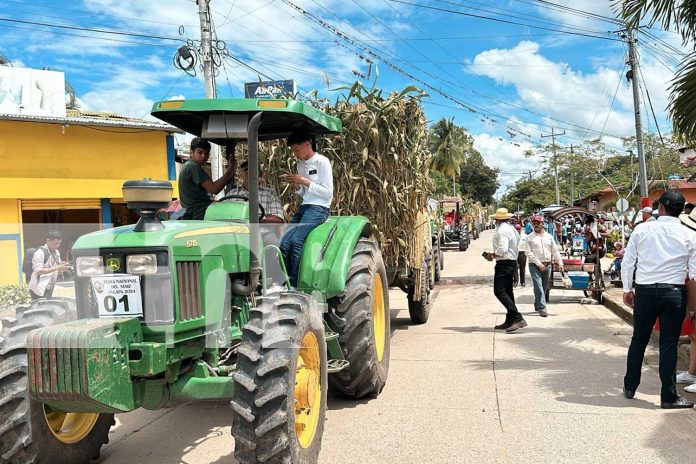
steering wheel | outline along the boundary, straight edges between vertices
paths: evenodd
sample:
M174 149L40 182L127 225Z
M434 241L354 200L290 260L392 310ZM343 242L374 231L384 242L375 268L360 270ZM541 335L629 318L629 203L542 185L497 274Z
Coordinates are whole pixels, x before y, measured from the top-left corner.
M224 196L218 200L218 202L222 202L226 200L236 199L241 200L248 202L249 202L249 200L248 196L244 195L236 194L232 194ZM259 201L258 205L260 213L259 216L258 220L260 223L265 216L265 210Z

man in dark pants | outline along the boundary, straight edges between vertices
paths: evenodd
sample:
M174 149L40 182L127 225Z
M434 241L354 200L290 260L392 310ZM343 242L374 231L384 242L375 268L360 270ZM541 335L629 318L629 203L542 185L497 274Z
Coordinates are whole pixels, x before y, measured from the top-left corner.
M662 384L661 393L661 405L662 409L690 408L695 405L677 395L676 384L677 344L686 309L686 293L685 282L688 274L691 278L688 285L692 285L696 276L696 234L682 225L678 218L685 203L683 194L674 190L667 190L658 200L659 217L657 221L647 222L636 229L629 240L623 260L621 273L624 290L624 303L634 308L634 331L627 357L627 368L624 380L624 396L632 399L640 382L644 354L655 322L659 318L660 326L659 355L659 373ZM635 293L632 287L635 269Z
M512 215L504 208L499 208L492 217L496 222L496 231L493 241L493 253L484 253L485 258L490 261L496 260L494 279L494 294L507 310L505 323L495 326L495 330L505 330L510 333L528 325L517 309L514 301L513 284L513 279L517 269L519 235L513 226L508 222Z

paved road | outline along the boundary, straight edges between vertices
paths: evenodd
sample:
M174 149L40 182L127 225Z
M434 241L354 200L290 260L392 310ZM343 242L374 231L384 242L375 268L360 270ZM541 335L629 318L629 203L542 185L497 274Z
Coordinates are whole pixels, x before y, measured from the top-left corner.
M580 304L580 291L560 291L553 293L548 318L540 318L533 313L531 283L516 293L518 303L530 326L516 334L493 332L492 327L503 320L504 312L491 293L492 265L479 256L489 245L492 232L485 232L467 252L447 251L443 279L428 324L421 326L410 325L403 292L391 292L393 338L389 382L379 399L355 402L330 397L321 456L321 463L477 463L668 463L691 462L696 454L696 412L659 410L659 382L655 368L656 353L650 352L642 384L634 401L622 398L620 389L631 328L602 306ZM142 462L163 463L234 463L232 439L229 432L231 417L226 402L187 405L173 410L152 412L140 411L118 417L118 426L112 431L110 443L102 453L103 462L110 464Z

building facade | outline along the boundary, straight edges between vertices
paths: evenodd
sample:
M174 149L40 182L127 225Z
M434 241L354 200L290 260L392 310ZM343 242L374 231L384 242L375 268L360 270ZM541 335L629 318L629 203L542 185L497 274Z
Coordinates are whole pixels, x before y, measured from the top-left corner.
M121 187L124 180L148 178L172 181L176 191L176 172L173 133L179 130L165 124L102 114L68 110L66 116L28 116L12 114L0 114L0 157L4 161L0 172L0 285L15 284L23 280L21 265L25 248L41 246L49 229L59 229L63 235L62 257L68 257L70 246L79 235L103 228L133 222L133 213L128 211L123 200Z

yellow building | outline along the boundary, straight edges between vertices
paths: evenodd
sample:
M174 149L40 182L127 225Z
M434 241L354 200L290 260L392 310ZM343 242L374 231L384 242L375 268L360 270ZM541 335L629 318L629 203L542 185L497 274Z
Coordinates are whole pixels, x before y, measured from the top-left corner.
M11 115L0 115L0 157L3 161L0 170L0 285L22 282L21 266L24 249L43 245L48 228L60 229L63 235L62 257L67 257L71 245L80 234L133 221L123 201L121 187L124 180L146 178L169 180L176 186L175 152L173 134L179 130L165 124L97 113L91 113L69 110L66 117L54 117Z

